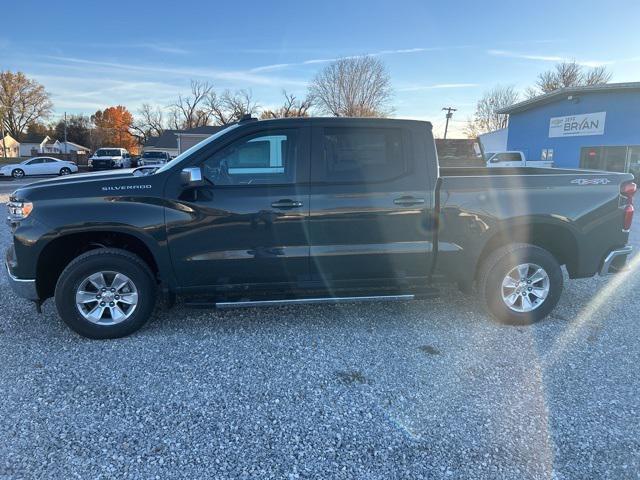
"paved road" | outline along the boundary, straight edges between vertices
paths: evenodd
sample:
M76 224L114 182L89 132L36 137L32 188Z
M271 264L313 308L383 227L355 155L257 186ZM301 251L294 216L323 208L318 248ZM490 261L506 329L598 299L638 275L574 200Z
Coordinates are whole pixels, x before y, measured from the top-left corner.
M22 186L39 181L40 180L51 178L56 178L56 176L48 176L45 175L41 176L29 176L29 177L17 180L12 178L0 178L0 195L9 195L14 191ZM83 173L91 173L91 171L87 172L80 172Z
M0 195L6 195L10 194L14 191L21 186L23 186L38 180L47 177L38 177L26 180L24 179L17 180L9 179L0 179Z
M82 339L66 329L48 301L41 316L10 292L4 278L0 282L0 478L290 478L625 479L640 478L640 295L640 257L636 257L634 273L613 279L569 281L560 304L550 319L529 328L498 326L483 313L476 298L451 291L435 302L295 307L215 312L178 308L162 313L139 333L126 339L99 342ZM0 229L0 248L9 244L7 229ZM639 248L640 230L636 224L632 242Z

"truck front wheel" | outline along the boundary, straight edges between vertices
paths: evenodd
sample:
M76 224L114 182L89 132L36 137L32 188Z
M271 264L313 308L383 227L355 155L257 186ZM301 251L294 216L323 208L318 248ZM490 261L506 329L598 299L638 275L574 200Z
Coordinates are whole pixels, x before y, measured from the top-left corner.
M113 248L101 248L84 253L75 259L64 269L57 282L55 292L55 301L60 316L69 327L82 336L94 339L118 338L131 334L143 326L152 314L155 305L157 289L153 274L145 263L137 256L127 251Z
M514 325L527 325L543 319L550 313L559 301L563 287L563 278L560 265L553 255L543 248L528 244L512 244L496 250L483 262L478 279L479 292L489 313L502 323Z

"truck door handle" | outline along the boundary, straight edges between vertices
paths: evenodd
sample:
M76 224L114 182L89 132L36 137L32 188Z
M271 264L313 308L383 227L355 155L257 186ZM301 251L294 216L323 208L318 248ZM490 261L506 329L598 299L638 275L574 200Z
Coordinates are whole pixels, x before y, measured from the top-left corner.
M272 203L271 205L273 208L282 209L287 209L298 208L303 206L303 202L294 200L288 199L282 199Z
M425 199L423 198L419 198L411 196L405 196L394 199L394 204L404 206L408 206L420 204L424 204L425 203Z

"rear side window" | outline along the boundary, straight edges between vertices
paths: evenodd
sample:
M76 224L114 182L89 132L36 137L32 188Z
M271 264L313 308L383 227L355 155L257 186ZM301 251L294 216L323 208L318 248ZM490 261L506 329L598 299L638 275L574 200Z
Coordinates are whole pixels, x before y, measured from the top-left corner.
M298 131L294 129L259 134L246 137L232 144L205 161L203 165L205 176L215 185L285 184L295 182L295 167L299 149L298 140Z
M313 175L317 180L333 182L380 182L394 179L406 173L407 168L403 148L403 133L401 129L374 128L324 128L322 136L324 163L324 175Z
M520 154L518 153L499 153L494 156L491 160L492 163L505 162L518 162L522 160Z

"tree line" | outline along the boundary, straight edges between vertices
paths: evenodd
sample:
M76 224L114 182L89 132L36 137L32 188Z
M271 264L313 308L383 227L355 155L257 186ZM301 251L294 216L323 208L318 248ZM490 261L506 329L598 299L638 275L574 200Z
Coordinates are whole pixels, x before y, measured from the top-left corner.
M6 71L0 72L0 124L6 132L19 141L32 134L47 135L63 140L66 136L67 140L93 149L107 145L133 149L152 137L161 135L165 129L183 130L208 125L222 126L238 122L244 115L258 115L262 118L301 117L314 113L339 116L383 116L393 111L389 105L392 94L390 76L385 66L379 59L369 56L337 59L319 72L312 80L304 98L283 90L283 104L274 108L261 108L249 89L217 91L209 81L191 80L189 94L181 95L163 107L144 103L135 116L124 106L119 105L100 110L89 116L83 114L71 115L52 124L45 123L51 117L53 106L50 95L43 86L23 73Z
M162 107L146 103L133 115L125 106L119 105L99 110L91 115L76 114L51 124L46 123L52 114L53 104L45 87L21 72L0 71L0 127L19 141L32 134L48 135L61 140L66 136L67 140L94 149L101 146L118 146L133 150L152 137L161 135L165 129L183 130L208 125L222 126L237 122L245 115L254 115L263 118L302 117L314 114L337 116L366 117L386 116L393 112L391 101L393 93L389 71L381 60L371 55L339 59L322 68L310 82L306 94L300 97L286 91L282 92L283 100L280 106L273 108L262 108L248 89L219 91L208 81L191 80L189 93L180 96ZM607 83L612 75L603 67L588 69L573 61L559 63L552 69L541 73L534 84L521 94L513 85L497 86L483 94L477 103L474 115L467 123L466 134L470 137L507 126L507 116L496 113L501 109L513 104L523 98L529 98L566 87Z

